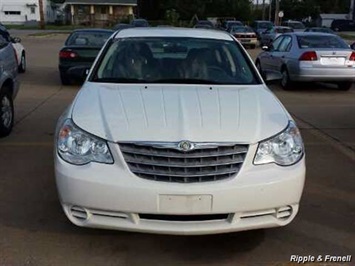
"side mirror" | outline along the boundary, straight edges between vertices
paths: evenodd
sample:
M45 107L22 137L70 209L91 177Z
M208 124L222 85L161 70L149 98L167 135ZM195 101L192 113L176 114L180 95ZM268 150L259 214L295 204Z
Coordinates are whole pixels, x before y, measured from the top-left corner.
M267 46L262 46L262 50L265 51L270 51L271 49L271 47Z
M21 38L17 37L11 37L11 42L16 43L21 43L22 39L21 41Z
M350 45L350 48L354 50L355 50L355 41L354 43Z
M266 83L267 84L271 84L278 83L283 77L281 73L274 71L263 71L263 76Z
M84 81L89 73L90 68L87 66L75 66L77 67L73 67L68 70L67 73L69 75L73 78L77 80Z

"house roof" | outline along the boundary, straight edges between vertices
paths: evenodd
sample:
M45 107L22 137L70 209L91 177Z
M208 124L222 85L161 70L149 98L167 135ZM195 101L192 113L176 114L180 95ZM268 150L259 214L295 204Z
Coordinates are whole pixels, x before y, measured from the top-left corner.
M323 19L348 19L348 14L320 14L319 16Z
M137 0L66 0L64 4L68 4L87 5L121 5L136 6L137 4Z

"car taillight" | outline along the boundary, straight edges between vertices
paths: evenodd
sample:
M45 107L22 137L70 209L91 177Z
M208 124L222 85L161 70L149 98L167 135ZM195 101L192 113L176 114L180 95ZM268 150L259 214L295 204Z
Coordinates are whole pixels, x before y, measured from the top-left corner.
M315 51L309 51L304 53L300 56L299 61L314 61L318 60L317 55Z
M351 54L349 60L351 61L355 61L355 52L351 52L353 53Z
M78 54L76 52L70 51L60 51L59 56L61 58L74 58L78 57Z

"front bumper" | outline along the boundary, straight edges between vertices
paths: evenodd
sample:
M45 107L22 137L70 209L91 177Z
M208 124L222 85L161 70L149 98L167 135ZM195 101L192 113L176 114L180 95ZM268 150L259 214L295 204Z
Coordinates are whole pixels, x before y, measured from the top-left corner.
M305 162L304 158L298 163L289 167L280 167L273 164L258 166L252 164L257 145L250 146L244 165L236 177L221 181L202 183L182 184L159 182L142 179L131 173L125 163L116 144L110 144L110 148L115 160L115 165L97 164L93 163L83 166L74 166L65 162L56 154L55 169L57 186L61 203L65 213L71 222L79 226L155 233L188 235L197 234L212 234L282 226L291 222L297 214L305 179ZM193 217L188 221L179 221L174 218L189 215ZM163 217L148 218L143 215L163 215ZM224 214L225 218L213 218L216 214ZM196 219L201 215L207 215L212 218Z

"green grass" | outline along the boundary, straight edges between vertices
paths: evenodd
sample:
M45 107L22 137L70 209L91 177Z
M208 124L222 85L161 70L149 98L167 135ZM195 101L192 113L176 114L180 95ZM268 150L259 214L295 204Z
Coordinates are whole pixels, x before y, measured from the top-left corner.
M339 33L339 36L344 39L354 41L355 39L355 35L352 35L343 33Z

